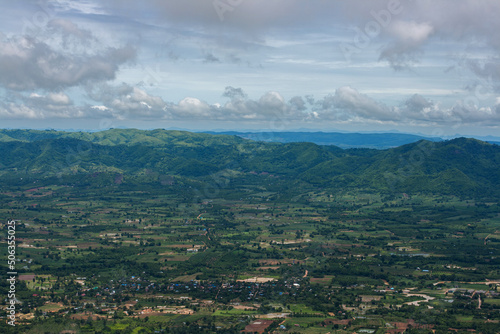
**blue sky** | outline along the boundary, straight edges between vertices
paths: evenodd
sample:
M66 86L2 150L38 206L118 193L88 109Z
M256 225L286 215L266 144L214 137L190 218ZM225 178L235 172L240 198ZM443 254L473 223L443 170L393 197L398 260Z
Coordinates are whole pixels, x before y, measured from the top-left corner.
M106 129L110 127L163 128L177 127L195 130L212 130L216 129L277 131L298 129L358 131L397 131L439 136L467 135L500 136L500 21L500 2L493 0L424 0L414 1L392 0L349 1L301 0L142 0L77 1L61 0L21 0L0 3L0 128Z

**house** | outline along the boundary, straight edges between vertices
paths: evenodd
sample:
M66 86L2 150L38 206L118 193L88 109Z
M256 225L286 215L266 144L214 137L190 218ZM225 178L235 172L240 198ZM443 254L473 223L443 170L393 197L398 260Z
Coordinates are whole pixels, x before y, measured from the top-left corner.
M265 330L274 322L271 320L258 320L246 326L244 330L241 331L241 333L245 333L252 334L258 333L261 334L265 332Z
M397 333L396 330L400 330L402 334L404 332L408 329L425 329L429 330L433 328L435 326L431 324L421 324L417 323L412 319L407 319L406 322L391 322L390 324L396 328L393 330L388 330L385 332L390 331L394 331L392 332Z

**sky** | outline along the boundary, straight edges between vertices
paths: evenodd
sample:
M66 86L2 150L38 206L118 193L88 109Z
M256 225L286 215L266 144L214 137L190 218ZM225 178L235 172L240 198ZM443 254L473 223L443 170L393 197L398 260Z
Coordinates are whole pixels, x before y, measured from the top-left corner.
M402 132L444 137L458 134L472 136L500 136L500 3L496 0L220 0L79 0L19 0L0 2L0 128L73 129L101 130L118 127L130 127L143 129L178 128L193 130L231 130L280 131L304 129L321 131Z

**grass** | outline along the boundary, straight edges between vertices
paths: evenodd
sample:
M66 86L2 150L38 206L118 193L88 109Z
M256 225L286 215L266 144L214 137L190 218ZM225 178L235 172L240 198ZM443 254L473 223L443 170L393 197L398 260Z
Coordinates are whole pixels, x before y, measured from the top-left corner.
M245 315L255 315L259 313L256 311L236 309L233 309L229 310L218 310L212 314L215 316L226 316Z
M457 315L456 317L457 321L464 322L469 322L473 321L473 316L471 315L472 316L466 315Z
M289 308L292 311L290 312L296 313L313 314L317 314L318 312L313 310L313 309L303 304L292 304L294 305L290 305Z
M484 303L490 304L498 306L500 306L500 299L499 299L488 298L484 300Z
M202 272L200 272L190 275L179 276L173 279L173 281L180 282L189 282L196 279L197 276L202 274Z
M56 311L63 308L62 306L55 304L47 304L45 305L40 307L39 310L42 311L48 312L52 311Z
M129 324L117 323L110 325L111 330L118 331L122 331L129 327Z
M148 330L144 327L136 327L132 332L132 334L139 334L143 329L146 330Z
M49 275L38 275L35 280L35 283L31 280L26 282L28 289L32 290L36 290L37 288L41 290L50 289L52 286L51 276ZM43 277L44 281L42 282L41 278L42 279ZM30 267L33 269L34 266Z
M327 333L326 327L318 326L325 318L319 317L306 317L300 318L287 318L284 324L289 331L298 331L301 333ZM294 326L298 324L300 326Z

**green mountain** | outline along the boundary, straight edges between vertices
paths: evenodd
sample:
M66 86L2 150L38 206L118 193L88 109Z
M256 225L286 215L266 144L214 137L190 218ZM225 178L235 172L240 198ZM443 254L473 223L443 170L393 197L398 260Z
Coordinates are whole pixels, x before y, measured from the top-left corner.
M154 179L169 177L186 186L199 187L216 182L223 183L226 190L237 189L243 191L246 186L258 186L268 190L292 192L296 190L325 188L332 189L363 189L387 193L415 193L422 192L463 196L500 196L500 146L472 139L460 138L444 142L421 141L386 150L364 149L343 149L333 146L322 146L312 143L270 143L248 140L237 136L160 130L149 131L129 129L125 130L114 129L95 133L25 130L0 130L0 179L10 183L21 178L26 182L42 182L46 179L57 177L73 184L86 184L103 186L104 178L113 179L120 174L120 185L145 184Z

